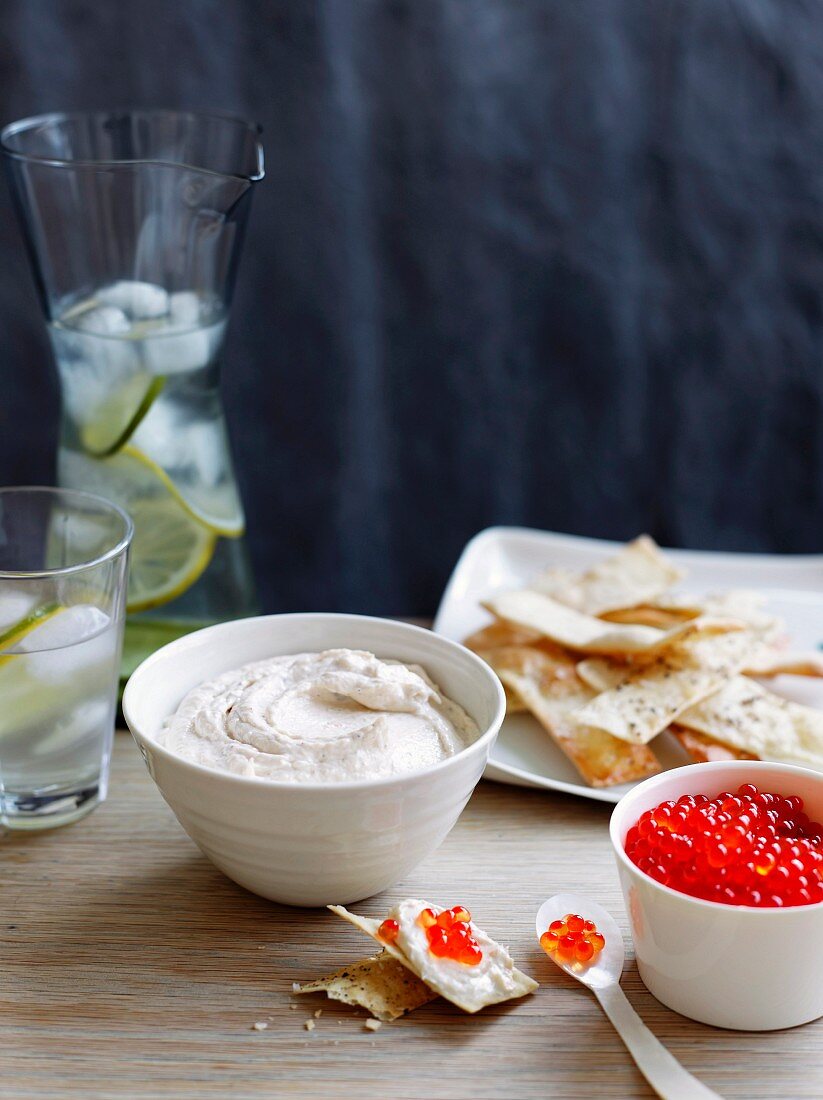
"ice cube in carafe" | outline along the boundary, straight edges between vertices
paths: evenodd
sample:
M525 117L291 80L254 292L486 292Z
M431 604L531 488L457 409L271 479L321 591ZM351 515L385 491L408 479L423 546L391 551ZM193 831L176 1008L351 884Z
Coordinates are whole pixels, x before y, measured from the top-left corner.
M95 295L98 301L105 305L117 307L134 321L157 319L167 314L169 309L169 296L167 291L160 286L147 282L121 280L98 290Z
M130 322L126 314L123 310L112 305L99 305L86 309L76 315L73 327L80 331L103 336L123 335L130 330Z

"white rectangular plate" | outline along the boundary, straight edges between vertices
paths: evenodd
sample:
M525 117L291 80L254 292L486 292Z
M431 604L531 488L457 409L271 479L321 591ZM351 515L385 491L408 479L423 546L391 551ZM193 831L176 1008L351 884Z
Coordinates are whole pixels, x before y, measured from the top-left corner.
M519 528L495 527L481 532L467 544L446 587L434 624L434 630L458 642L492 620L479 601L496 591L524 586L542 570L557 566L584 569L614 552L622 544ZM706 593L735 587L762 590L767 597L769 610L787 621L792 649L818 650L823 644L823 556L780 556L671 550L665 553L690 573L682 589ZM577 772L534 718L527 715L512 715L505 720L485 773L488 778L515 785L553 789L577 794L590 799L616 803L633 783L600 790L583 784ZM799 702L823 709L823 681L783 676L771 682L775 690ZM674 738L664 732L652 745L664 767L674 767L691 762Z

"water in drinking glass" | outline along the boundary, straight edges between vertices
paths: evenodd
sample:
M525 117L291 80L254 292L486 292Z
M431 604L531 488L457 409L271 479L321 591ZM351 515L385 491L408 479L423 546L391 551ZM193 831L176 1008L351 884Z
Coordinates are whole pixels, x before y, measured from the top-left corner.
M0 488L0 825L12 829L41 829L69 823L89 813L106 795L117 698L118 672L122 645L128 558L133 526L124 511L108 501L85 493L49 487Z
M110 615L91 603L66 607L44 600L22 599L14 589L0 589L0 768L0 822L24 828L27 822L41 828L50 818L56 823L65 815L73 815L105 798L116 701L114 689L120 655L120 629Z

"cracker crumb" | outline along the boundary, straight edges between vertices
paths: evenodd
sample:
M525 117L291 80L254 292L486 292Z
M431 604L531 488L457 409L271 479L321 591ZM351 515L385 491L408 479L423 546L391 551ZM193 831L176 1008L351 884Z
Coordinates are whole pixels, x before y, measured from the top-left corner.
M315 1029L315 1023L313 1019L307 1019L304 1023L304 1027L307 1031L311 1031Z
M315 1018L319 1018L322 1014L323 1010L319 1008L319 1009L315 1010L314 1015Z
M289 1006L288 1006L290 1010L296 1010L298 1006L295 1004L289 1004Z
M381 1021L374 1018L370 1018L365 1021L364 1027L368 1030L373 1032L379 1029L382 1025Z
M264 1021L257 1021L252 1025L252 1029L256 1031L261 1031L266 1030L269 1026L268 1022Z

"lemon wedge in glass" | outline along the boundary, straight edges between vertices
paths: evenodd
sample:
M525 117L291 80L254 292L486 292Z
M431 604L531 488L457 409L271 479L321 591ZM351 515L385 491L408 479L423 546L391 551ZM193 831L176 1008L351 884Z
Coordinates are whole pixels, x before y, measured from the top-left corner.
M63 610L59 604L52 603L34 609L21 619L0 632L0 650L10 650L17 646L36 628ZM5 653L0 656L0 664L8 662L11 658L11 654Z

